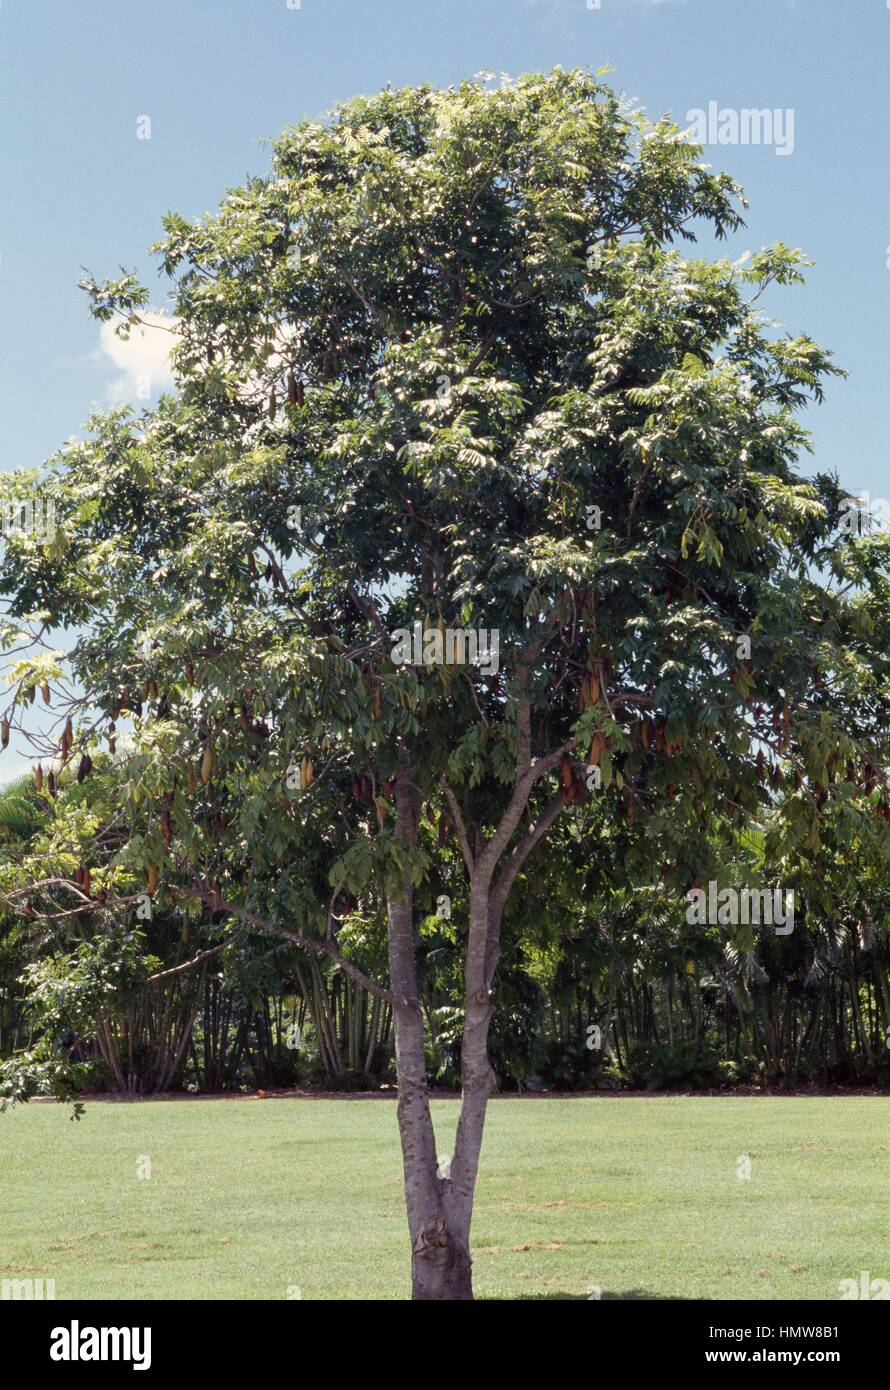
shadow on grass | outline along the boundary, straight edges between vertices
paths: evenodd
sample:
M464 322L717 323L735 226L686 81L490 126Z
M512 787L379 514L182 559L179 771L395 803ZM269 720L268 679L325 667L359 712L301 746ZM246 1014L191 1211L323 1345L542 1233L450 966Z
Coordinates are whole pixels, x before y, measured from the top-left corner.
M605 1291L600 1299L594 1299L584 1294L556 1293L524 1294L511 1299L493 1300L492 1301L627 1301L694 1301L671 1296L661 1295L645 1289L632 1289L619 1292Z

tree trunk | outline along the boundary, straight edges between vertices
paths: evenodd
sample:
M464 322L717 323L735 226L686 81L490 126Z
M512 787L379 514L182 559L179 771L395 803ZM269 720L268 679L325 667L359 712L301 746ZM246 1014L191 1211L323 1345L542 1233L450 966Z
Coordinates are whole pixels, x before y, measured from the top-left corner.
M399 890L388 899L388 949L391 990L397 1001L394 1010L399 1123L408 1222L412 1253L412 1299L420 1301L447 1301L472 1298L468 1241L461 1225L453 1221L447 1189L452 1185L439 1177L435 1138L429 1106L424 1049L424 1029L416 982L413 906L414 892L410 871L405 870ZM416 847L420 800L409 768L402 766L396 782L396 834L410 848Z

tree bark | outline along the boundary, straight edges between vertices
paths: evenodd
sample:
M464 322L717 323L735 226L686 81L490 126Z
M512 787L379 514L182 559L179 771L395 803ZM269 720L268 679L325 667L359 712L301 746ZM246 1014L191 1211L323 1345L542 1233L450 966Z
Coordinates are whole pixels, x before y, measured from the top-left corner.
M488 1055L488 1034L493 1013L492 984L499 954L501 917L515 877L533 849L546 834L564 804L559 794L520 837L495 880L495 872L517 829L535 782L557 765L563 749L531 765L529 752L528 705L520 717L520 753L515 787L497 829L488 841L472 850L456 795L442 782L470 881L470 915L465 970L465 1007L461 1059L461 1109L448 1176L440 1176L427 1093L423 1019L417 992L413 919L413 881L406 868L398 892L388 895L390 985L397 1002L394 1006L399 1103L398 1111L412 1257L412 1297L424 1301L471 1300L473 1296L469 1238L487 1105L496 1080ZM396 835L408 848L416 848L421 797L404 754L396 780Z
M412 1299L419 1301L449 1301L472 1299L468 1224L454 1222L448 1190L452 1184L439 1177L436 1145L429 1105L424 1048L424 1029L416 981L413 906L414 892L410 871L406 869L397 891L388 896L388 951L391 989L398 1002L394 1006L396 1061L399 1094L398 1112L408 1223L412 1254ZM396 780L396 834L410 848L416 847L420 804L411 769L403 763Z

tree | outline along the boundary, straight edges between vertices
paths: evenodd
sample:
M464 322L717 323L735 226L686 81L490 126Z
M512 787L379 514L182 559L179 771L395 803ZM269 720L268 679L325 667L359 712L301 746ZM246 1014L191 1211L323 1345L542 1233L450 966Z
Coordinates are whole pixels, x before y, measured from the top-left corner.
M772 801L776 779L792 783L784 831L788 844L816 844L821 816L872 809L885 764L887 541L837 540L843 493L831 477L803 483L794 467L807 438L794 413L836 368L809 338L772 337L755 303L767 286L799 281L803 256L781 245L739 262L684 259L672 245L703 227L720 238L741 224L740 191L665 119L653 125L588 73L558 71L486 88L388 90L289 131L275 144L272 174L235 190L199 225L169 215L160 260L174 281L179 395L134 421L121 411L93 418L90 437L54 461L59 534L51 547L23 538L1 576L12 618L80 625L70 662L77 693L73 746L103 737L111 721L134 721L118 815L150 803L149 829L130 838L118 862L159 890L191 897L337 961L394 1012L402 1152L415 1299L471 1298L470 1224L492 1071L487 1054L506 907L534 852L560 819L574 818L592 856L619 835L627 873L681 895L698 877L717 809L734 825ZM456 843L466 880L467 915L454 935L463 955L462 1101L451 1169L441 1169L430 1114L417 972L416 889L437 888L453 857ZM385 902L389 983L357 969L338 937L350 907ZM148 293L126 272L114 283L85 282L96 314L137 332ZM324 892L317 872L325 847L337 849ZM23 659L18 697L39 677Z

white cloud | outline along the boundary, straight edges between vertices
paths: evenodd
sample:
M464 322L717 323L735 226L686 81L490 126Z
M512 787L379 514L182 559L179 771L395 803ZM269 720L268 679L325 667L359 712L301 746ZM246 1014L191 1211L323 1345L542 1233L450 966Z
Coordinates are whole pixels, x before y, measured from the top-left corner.
M127 339L119 337L115 330L117 320L104 323L100 329L99 360L105 368L111 363L118 372L108 383L105 396L114 404L128 402L137 405L156 403L159 395L173 386L174 380L170 360L170 353L177 340L175 329L176 320L161 310L147 309L139 313L144 324L134 325Z

